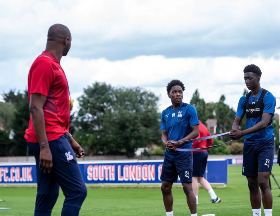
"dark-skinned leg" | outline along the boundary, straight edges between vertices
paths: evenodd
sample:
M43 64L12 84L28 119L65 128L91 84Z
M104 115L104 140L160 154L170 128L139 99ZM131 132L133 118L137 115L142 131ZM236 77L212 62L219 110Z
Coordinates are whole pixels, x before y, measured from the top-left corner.
M273 204L271 189L270 191L269 182L270 172L259 172L258 175L258 180L259 186L261 190L262 196L262 202L265 210L266 209L272 209L272 202Z
M187 201L191 214L195 214L197 213L196 206L196 200L195 196L193 192L192 185L192 183L182 183L184 192L185 192L187 199Z
M173 200L172 189L171 191L173 183L172 182L162 181L161 189L163 197L164 207L165 205L166 212L170 212L173 211Z
M252 209L260 209L261 207L261 196L259 188L258 177L259 176L247 176L248 183L248 187L250 192L250 198Z

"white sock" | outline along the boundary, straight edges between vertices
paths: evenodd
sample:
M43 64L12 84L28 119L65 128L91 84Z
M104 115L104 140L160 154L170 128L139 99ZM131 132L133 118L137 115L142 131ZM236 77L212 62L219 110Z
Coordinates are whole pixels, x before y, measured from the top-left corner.
M197 216L197 212L196 214L191 214L191 216Z
M196 197L196 204L198 204L198 196L194 196Z
M261 209L252 209L253 213L253 216L261 216Z
M166 216L173 216L173 211L169 212L166 212Z
M272 209L264 209L265 216L272 216Z
M217 196L214 191L213 189L210 189L208 192L211 197L211 199L216 199L217 197Z

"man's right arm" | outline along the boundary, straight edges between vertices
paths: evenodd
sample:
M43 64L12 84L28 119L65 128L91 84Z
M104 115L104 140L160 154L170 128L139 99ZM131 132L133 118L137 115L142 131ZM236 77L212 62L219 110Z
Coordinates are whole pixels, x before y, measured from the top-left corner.
M246 97L247 96L244 96L240 98L237 109L236 116L235 120L234 121L232 126L232 130L240 130L240 127L242 119L244 114L244 109L246 108L244 108Z
M173 147L172 141L174 140L172 140L168 141L167 131L166 130L162 130L162 141L167 149L169 149Z
M242 122L242 117L238 116L237 115L232 126L232 129L236 130L240 130L241 120Z
M167 131L166 130L162 130L162 141L165 145L167 143L168 139L167 135Z
M43 108L44 105L47 97L43 95L35 93L30 95L30 101L29 108L31 115L34 130L39 143L39 144L46 143L48 143L41 146L40 147L40 156L39 161L40 159L39 165L40 169L41 169L45 172L50 173L53 165L52 162L52 155L49 146L45 128L45 124Z

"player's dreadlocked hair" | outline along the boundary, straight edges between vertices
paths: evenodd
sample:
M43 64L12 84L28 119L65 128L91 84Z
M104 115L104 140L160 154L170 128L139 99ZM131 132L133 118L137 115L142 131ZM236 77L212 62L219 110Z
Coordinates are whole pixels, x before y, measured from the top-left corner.
M247 65L244 69L244 73L251 72L255 73L256 75L261 76L262 74L262 73L259 67L253 64L249 65Z
M184 84L179 80L173 79L175 80L172 80L168 83L167 88L167 93L169 93L172 87L177 85L181 86L181 87L184 92L185 89Z

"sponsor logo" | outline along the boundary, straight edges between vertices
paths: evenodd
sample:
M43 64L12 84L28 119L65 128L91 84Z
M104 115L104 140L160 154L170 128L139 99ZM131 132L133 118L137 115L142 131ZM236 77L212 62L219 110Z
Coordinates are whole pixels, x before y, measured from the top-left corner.
M172 113L172 117L175 117L175 113Z
M246 109L246 112L250 112L251 113L256 112L260 112L260 108L257 108L253 109Z
M189 171L185 171L185 177L189 178Z
M266 161L264 165L266 165L269 169L270 162L269 158L268 160L267 158Z
M73 160L73 156L72 156L70 151L68 152L65 153L65 154L67 158L67 161Z

